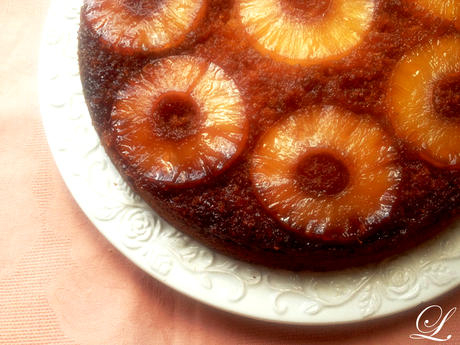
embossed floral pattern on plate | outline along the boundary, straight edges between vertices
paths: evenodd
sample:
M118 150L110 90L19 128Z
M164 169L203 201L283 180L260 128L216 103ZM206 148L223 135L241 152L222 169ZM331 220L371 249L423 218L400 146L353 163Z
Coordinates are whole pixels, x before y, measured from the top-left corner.
M134 263L169 286L200 301L231 312L253 318L285 323L304 324L323 324L353 322L384 316L405 310L448 291L459 284L460 270L460 231L454 228L447 231L437 238L409 253L365 268L336 272L321 273L305 272L298 273L268 269L239 262L221 255L201 245L165 223L122 180L106 156L92 127L83 98L79 76L76 50L81 0L55 0L50 7L42 40L39 67L40 100L43 122L50 146L59 169L71 192L89 218L107 239Z

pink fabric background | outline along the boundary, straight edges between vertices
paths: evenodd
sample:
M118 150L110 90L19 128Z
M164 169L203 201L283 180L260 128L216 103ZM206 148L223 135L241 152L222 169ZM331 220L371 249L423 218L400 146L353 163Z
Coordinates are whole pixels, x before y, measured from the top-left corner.
M409 335L417 332L415 325L418 314L428 305L439 304L445 312L454 307L460 307L460 289L404 313L387 318L358 324L329 327L306 327L271 324L232 315L192 300L174 291L147 275L128 261L103 238L82 212L70 194L59 173L51 155L41 121L38 99L37 69L40 38L50 0L0 0L0 169L1 173L0 196L0 321L0 344L194 344L406 344L410 343L427 344L435 342L428 340L410 340ZM446 324L437 336L443 338L452 335L450 344L460 344L460 310Z

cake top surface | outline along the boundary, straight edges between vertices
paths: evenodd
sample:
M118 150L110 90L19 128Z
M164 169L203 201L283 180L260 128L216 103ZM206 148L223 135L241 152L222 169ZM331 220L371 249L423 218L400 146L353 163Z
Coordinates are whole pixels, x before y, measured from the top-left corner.
M453 219L458 207L459 169L457 123L455 115L459 39L454 21L414 1L317 1L306 7L295 1L194 1L182 11L176 24L163 25L182 4L177 1L123 3L91 0L83 7L79 57L85 96L96 128L110 157L133 188L169 222L221 251L233 255L240 250L244 259L294 269L312 268L335 269L343 263L354 265L384 257L412 246L433 235L443 218ZM118 29L127 24L133 31Z

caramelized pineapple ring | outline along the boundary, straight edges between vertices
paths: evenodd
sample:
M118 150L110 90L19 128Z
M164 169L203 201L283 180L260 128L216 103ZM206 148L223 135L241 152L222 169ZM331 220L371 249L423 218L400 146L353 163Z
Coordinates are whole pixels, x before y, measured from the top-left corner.
M414 0L423 7L437 16L441 18L447 19L453 21L454 21L460 18L460 0Z
M325 60L342 58L363 39L370 27L375 7L374 0L330 0L329 6L321 6L309 10L313 13L304 13L303 18L301 14L303 5L291 5L292 11L287 10L288 6L283 6L283 0L238 0L240 19L248 36L250 41L261 54L268 54L272 59L292 64L311 65Z
M422 46L404 57L397 66L391 81L390 99L393 108L390 117L397 134L415 147L422 157L438 167L460 168L460 123L454 119L449 119L436 111L433 101L433 93L435 86L445 78L460 73L460 39L456 37L443 37Z
M140 174L150 181L162 186L181 187L190 187L219 174L229 167L243 149L248 133L248 125L239 91L233 81L217 65L188 56L161 59L146 66L137 77L133 78L125 89L120 92L113 108L111 118L116 140L117 149L126 162L135 167Z
M401 174L399 166L396 162L397 155L390 139L372 120L358 118L354 113L331 106L321 108L314 108L295 113L275 124L265 135L258 144L254 156L251 173L254 188L259 199L269 212L285 227L312 238L341 243L350 243L358 241L375 231L389 216L397 199L397 192Z
M121 54L131 55L135 53L145 53L158 52L177 45L181 43L187 33L195 29L198 23L203 17L205 13L205 0L193 0L187 1L177 0L85 0L84 18L95 33L100 37L100 41L111 49Z

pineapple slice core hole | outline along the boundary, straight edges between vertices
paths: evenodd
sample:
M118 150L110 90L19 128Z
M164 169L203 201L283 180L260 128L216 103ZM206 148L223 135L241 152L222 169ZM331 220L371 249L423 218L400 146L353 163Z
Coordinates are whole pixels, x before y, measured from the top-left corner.
M190 136L196 135L201 128L203 122L203 118L198 105L194 99L187 92L167 92L159 97L153 106L151 120L151 124L156 135L161 138L168 140L173 140L177 141Z
M324 196L332 196L340 193L349 185L350 179L350 174L349 170L341 158L332 152L313 152L303 157L296 169L297 178L296 179L305 192L315 197Z
M434 84L432 97L433 107L437 115L441 118L454 123L460 124L460 73L448 75L438 81Z
M160 0L123 0L123 4L126 10L129 11L132 15L140 17L139 19L150 15L164 2Z
M305 20L311 20L316 18L320 18L326 14L330 8L332 1L330 0L281 0L281 6L284 12L293 17Z

